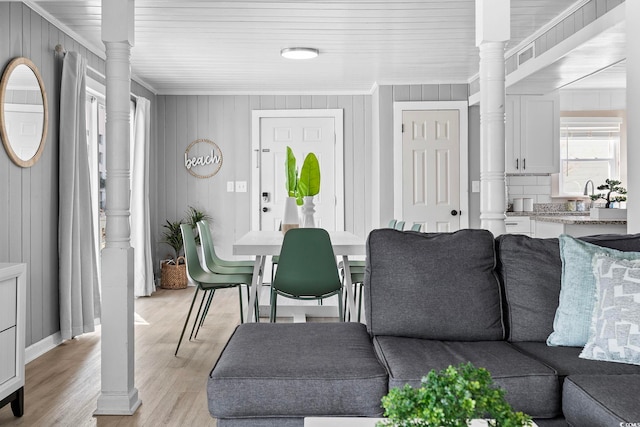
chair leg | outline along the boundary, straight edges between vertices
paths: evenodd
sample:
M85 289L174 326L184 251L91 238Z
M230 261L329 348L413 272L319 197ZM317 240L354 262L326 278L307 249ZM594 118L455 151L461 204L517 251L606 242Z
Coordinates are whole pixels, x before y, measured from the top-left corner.
M210 308L215 291L216 290L210 290L206 305L205 306L203 313L200 318L200 321L198 327L197 327L194 335L194 339L197 339L197 337L199 330L203 325Z
M186 319L178 342L174 356L177 356L178 351L185 332L194 304L196 300L199 289L199 285L195 291Z
M344 311L342 296L342 290L341 288L338 292L338 299L339 317L340 321L344 321Z
M255 315L254 315L256 323L260 323L259 316L260 318L259 307L259 297L260 291L258 290L255 301L254 306ZM247 283L247 302L249 305L251 296L250 294L250 290L251 286Z
M271 323L275 323L276 319L276 311L277 295L274 289L272 288L271 287L270 302L270 321Z
M359 283L358 290L358 306L357 321L360 322L361 320L362 303L363 299L363 290L364 288L363 283Z
M242 297L242 286L240 285L238 286L239 296L240 314L240 323L243 324L244 322L243 306Z
M197 325L199 330L199 325L201 321L201 317L202 310L204 303L205 300L210 291L211 290L204 290L203 296L201 301L196 315L194 321L192 329L190 335L189 340L191 341L194 335L194 332L196 328ZM203 315L202 317L204 317L204 313Z

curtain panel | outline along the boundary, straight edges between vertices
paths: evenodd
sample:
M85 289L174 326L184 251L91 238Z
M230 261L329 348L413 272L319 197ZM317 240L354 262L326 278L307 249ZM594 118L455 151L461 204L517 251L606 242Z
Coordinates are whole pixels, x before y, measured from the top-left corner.
M92 215L86 120L86 60L76 52L66 52L63 63L60 100L59 171L59 212L58 243L60 271L59 275L60 327L62 338L67 339L95 330L95 318L100 316L100 299Z

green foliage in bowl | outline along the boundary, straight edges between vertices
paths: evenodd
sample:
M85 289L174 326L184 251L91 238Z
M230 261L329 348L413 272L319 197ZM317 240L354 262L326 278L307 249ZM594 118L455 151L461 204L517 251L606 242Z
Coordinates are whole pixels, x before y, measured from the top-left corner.
M416 389L407 384L402 388L393 388L382 399L384 414L387 419L378 423L378 427L467 427L467 422L473 419L489 418L488 422L489 426L510 427L521 427L531 425L531 418L521 412L515 412L504 398L504 391L494 386L490 373L486 369L474 367L470 362L457 367L451 366L439 372L432 370L421 380L422 386Z

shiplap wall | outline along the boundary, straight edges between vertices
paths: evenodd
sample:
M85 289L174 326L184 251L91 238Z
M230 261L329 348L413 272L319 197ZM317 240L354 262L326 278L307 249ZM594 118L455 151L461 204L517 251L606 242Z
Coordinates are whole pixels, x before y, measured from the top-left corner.
M367 208L371 159L370 139L371 129L371 95L214 95L209 96L158 96L157 147L157 221L152 224L152 233L156 232L156 242L160 241L161 226L166 219L173 220L183 217L189 206L197 207L212 216L212 232L216 246L223 256L231 256L233 241L249 230L251 226L250 206L251 202L251 156L255 155L251 148L251 111L256 110L289 109L344 109L345 203L345 229L365 237L370 225L370 213ZM207 179L199 179L189 174L184 166L184 152L188 145L197 138L211 139L219 146L223 154L223 164L217 175ZM226 192L227 181L247 181L248 193ZM156 252L157 258L162 259L171 252L168 246L160 244Z
M314 95L268 96L264 95L210 96L158 96L157 180L158 190L157 220L152 227L158 243L165 219L174 220L183 217L189 205L205 211L213 217L213 234L216 245L224 256L232 256L232 242L250 229L251 159L251 111L258 109L275 109L340 108L344 110L345 216L345 228L364 238L371 229L386 223L393 216L393 172L392 167L393 149L393 103L401 101L456 101L468 99L468 84L438 84L432 85L402 85L378 87L373 95ZM219 145L224 155L223 165L219 173L210 179L198 179L188 174L183 164L184 152L189 143L198 138L210 138ZM226 192L227 181L247 181L250 190L246 193ZM158 259L164 259L171 251L166 245L159 244L156 253ZM379 218L372 209L379 201L380 205ZM478 135L480 129L469 129Z
M58 269L58 148L60 81L62 60L54 54L56 44L62 44L67 51L77 51L88 59L88 65L104 75L104 61L25 5L17 2L0 2L0 64L3 70L12 58L22 56L30 58L37 66L43 79L48 98L49 118L46 143L42 156L32 168L20 168L12 163L4 149L0 149L0 262L27 262L27 314L26 345L30 346L59 331ZM132 84L134 93L150 98L155 105L154 95L138 84Z
M393 102L424 101L468 101L469 84L429 84L427 85L386 85L377 87L373 94L374 113L372 118L373 124L373 145L376 152L374 158L374 173L372 177L374 190L377 194L372 195L374 202L371 208L376 210L372 213L374 227L383 226L394 216L393 173ZM479 135L479 128L468 127L470 134L474 132ZM472 163L480 160L469 157L470 171ZM470 136L469 141L476 141Z

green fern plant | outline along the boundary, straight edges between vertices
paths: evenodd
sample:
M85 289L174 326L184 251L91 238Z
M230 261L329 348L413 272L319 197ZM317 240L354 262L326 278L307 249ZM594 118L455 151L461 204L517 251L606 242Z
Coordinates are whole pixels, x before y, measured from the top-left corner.
M167 219L166 222L162 227L165 229L162 233L162 238L161 242L167 244L172 248L174 252L174 256L173 260L177 265L177 259L180 255L181 251L183 247L183 242L181 230L180 226L183 224L183 220L179 220L171 222Z
M522 427L531 425L531 418L521 412L515 412L504 398L504 391L494 386L490 373L486 369L474 367L470 362L456 367L451 366L439 372L432 370L421 380L421 387L414 388L407 384L402 388L393 388L381 399L386 420L378 422L378 427L467 427L469 420L490 416L489 425L503 427Z

